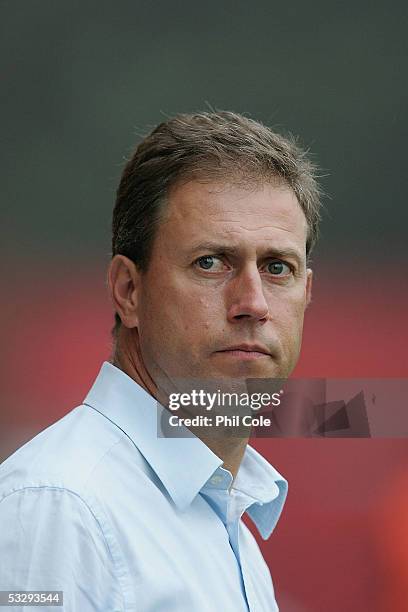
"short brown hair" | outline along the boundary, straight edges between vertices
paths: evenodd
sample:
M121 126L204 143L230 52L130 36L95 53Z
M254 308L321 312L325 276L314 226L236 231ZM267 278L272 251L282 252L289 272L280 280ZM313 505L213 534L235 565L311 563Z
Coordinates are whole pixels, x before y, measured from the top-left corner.
M282 136L256 121L236 113L225 111L178 115L158 125L138 146L124 168L117 194L112 223L112 255L121 254L129 258L143 271L147 270L154 239L165 205L169 189L177 183L195 178L204 179L225 179L229 182L249 181L266 182L279 180L292 188L306 217L308 228L306 251L309 255L317 239L321 205L321 192L316 179L317 168L308 155L297 143L293 136ZM115 314L115 326L112 331L115 337L121 323L119 315Z

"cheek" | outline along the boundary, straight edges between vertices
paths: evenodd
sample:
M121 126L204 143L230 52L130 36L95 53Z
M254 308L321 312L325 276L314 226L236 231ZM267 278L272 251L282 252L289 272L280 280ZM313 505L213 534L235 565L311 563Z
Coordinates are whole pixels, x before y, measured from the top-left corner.
M287 288L289 289L280 288L271 292L267 299L268 300L269 312L278 314L275 318L282 318L289 321L290 320L295 321L303 317L306 303L305 296L305 291L303 286L297 286L299 287Z
M191 347L199 342L203 342L204 338L209 336L217 323L218 319L215 313L214 303L207 298L198 296L192 297L191 294L189 300L183 299L176 305L172 313L168 315L172 318L176 327L185 335L185 342L188 342Z
M292 345L296 346L301 339L305 307L305 300L303 292L298 292L298 294L293 296L289 299L284 299L276 301L271 307L272 317L272 323L280 332L283 342L288 346Z
M168 284L146 296L143 306L145 328L149 335L156 342L171 344L174 348L186 346L190 349L211 330L216 320L214 300L184 287L180 287L175 284ZM141 328L144 322L141 321Z

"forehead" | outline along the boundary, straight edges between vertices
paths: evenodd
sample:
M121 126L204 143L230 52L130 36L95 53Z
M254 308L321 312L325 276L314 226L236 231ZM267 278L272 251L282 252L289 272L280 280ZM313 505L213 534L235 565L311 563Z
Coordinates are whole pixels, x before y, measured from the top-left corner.
M294 193L288 186L268 183L249 186L235 185L218 182L207 182L191 181L174 187L169 194L165 217L158 232L162 240L169 242L176 241L180 248L189 248L201 242L219 240L237 248L260 246L277 246L281 248L296 246L303 253L306 245L307 225L306 219Z

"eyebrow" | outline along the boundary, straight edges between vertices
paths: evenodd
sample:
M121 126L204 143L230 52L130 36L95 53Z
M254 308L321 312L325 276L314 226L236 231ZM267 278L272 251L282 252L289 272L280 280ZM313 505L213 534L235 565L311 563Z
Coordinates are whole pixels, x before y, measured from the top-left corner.
M194 245L191 251L191 255L205 251L209 251L215 254L224 254L228 256L235 256L239 255L239 247L237 247L209 241ZM262 258L287 258L296 260L299 265L302 265L305 259L298 250L288 247L281 248L277 247L267 247L262 253Z

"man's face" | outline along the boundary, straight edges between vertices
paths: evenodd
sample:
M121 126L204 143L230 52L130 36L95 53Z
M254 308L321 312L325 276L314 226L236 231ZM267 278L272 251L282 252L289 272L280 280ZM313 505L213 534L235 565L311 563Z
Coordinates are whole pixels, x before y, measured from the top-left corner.
M165 379L286 378L297 362L301 344L304 311L310 298L312 272L306 268L305 250L307 227L305 216L294 194L288 187L266 184L250 189L218 183L191 182L176 187L170 192L165 219L159 226L155 239L148 271L141 277L137 315L141 354L145 366L156 384Z

